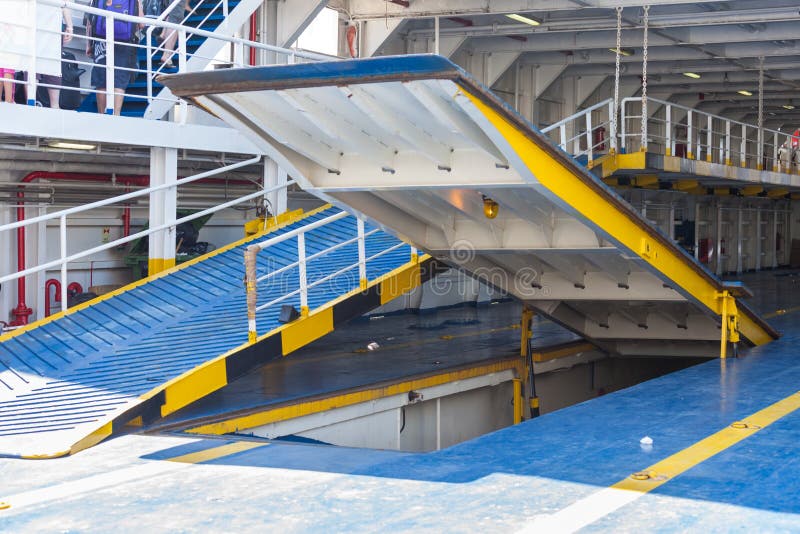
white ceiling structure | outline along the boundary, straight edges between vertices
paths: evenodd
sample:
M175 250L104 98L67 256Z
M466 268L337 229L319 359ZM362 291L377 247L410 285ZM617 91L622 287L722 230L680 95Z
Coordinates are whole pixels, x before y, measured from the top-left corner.
M627 55L621 57L621 96L635 96L641 89L643 29L643 1L610 0L330 0L329 7L339 10L343 20L359 25L359 56L435 51L435 25L438 17L440 54L451 58L541 126L609 96L614 75L616 36L616 6L622 6L622 47ZM748 1L744 0L704 2L649 0L648 94L740 120L753 120L757 113L759 65L763 57L764 79L764 114L766 127L787 129L800 123L800 0ZM515 13L540 22L536 27L507 17ZM700 78L688 78L683 72L697 73ZM738 90L749 90L753 96L739 95Z

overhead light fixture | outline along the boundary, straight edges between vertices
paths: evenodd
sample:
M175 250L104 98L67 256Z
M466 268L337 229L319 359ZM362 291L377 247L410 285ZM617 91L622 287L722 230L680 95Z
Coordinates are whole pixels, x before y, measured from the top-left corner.
M790 104L789 104L781 106L785 109L790 110L796 109L795 108L795 106Z
M484 195L483 198L483 207L484 215L489 219L493 219L497 217L499 210L499 206L497 202L488 197Z
M529 17L517 14L506 14L506 17L513 20L533 26L537 26L541 24L541 21L534 18Z
M626 57L631 56L635 53L633 50L628 48L622 48L619 50L619 54ZM618 49L614 48L609 48L608 50L616 54Z
M738 90L737 93L744 96L753 96L753 93L747 90Z
M97 145L91 144L62 141L48 141L48 146L52 148L62 149L79 150L94 150Z
M684 72L683 75L690 78L697 79L701 78L701 75L698 74L693 72Z

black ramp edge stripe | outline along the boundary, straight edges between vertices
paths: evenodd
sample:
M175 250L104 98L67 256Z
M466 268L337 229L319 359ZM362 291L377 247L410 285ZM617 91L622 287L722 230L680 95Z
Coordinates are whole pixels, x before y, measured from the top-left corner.
M261 365L282 356L282 341L280 335L272 335L227 357L225 362L226 366L227 382L230 383L251 371Z
M114 418L112 422L112 434L117 435L122 431L126 424L137 417L141 416L143 425L147 425L153 423L161 418L161 407L166 401L165 391L163 389L152 397L122 413L122 414Z
M374 285L366 290L334 305L333 308L333 320L334 326L338 326L358 317L371 310L380 306L381 300L379 290L379 285Z

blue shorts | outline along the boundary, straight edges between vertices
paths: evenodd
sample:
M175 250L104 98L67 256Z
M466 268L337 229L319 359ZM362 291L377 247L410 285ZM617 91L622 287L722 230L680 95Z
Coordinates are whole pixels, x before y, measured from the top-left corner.
M131 82L136 73L129 70L121 70L135 68L135 48L129 44L122 44L118 43L114 45L115 66L120 68L114 70L114 83L115 89L125 90ZM104 89L106 86L106 66L105 43L96 43L95 50L94 61L95 65L92 70L91 77L91 85L97 89Z

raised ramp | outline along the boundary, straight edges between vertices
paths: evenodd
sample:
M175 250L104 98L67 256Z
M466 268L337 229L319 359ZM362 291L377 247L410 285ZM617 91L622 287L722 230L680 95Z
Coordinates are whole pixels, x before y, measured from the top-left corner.
M250 244L265 240L264 234L239 242L144 281L0 337L0 456L27 457L55 457L75 452L123 430L126 424L146 425L222 387L266 361L287 354L333 330L335 326L365 312L416 286L429 276L434 263L429 257L418 258L409 246L384 233L367 231L364 246L367 259L365 288L359 279L357 242L337 247L357 235L357 221L353 216L338 217L339 208L325 207L276 228L268 234L271 239L315 223L330 222L304 233L309 260L307 270L309 315L282 326L278 321L281 303L300 308L298 294L259 312L260 335L256 343L249 344L244 284L244 249ZM259 256L258 274L281 271L281 276L268 279L257 286L264 303L292 293L298 285L297 257L297 237L275 244ZM331 275L327 283L312 284ZM322 253L314 262L312 255Z
M772 340L779 334L736 298L748 292L740 286L727 286L661 233L585 167L564 152L460 68L438 56L403 56L335 62L185 74L162 79L176 95L189 98L249 136L309 191L362 213L370 220L437 257L500 288L611 353L630 355L718 355L721 323L726 334L740 332L744 341L754 346Z

